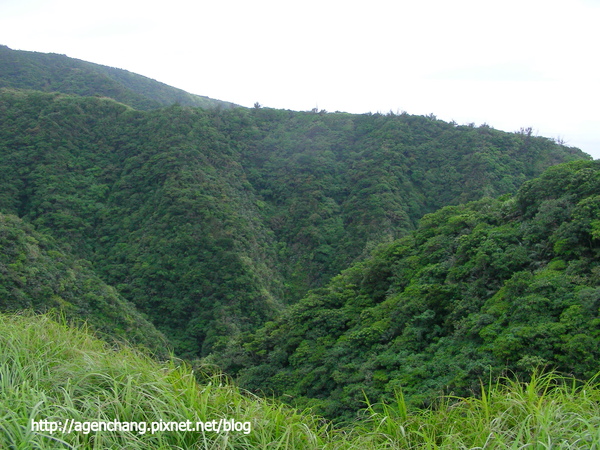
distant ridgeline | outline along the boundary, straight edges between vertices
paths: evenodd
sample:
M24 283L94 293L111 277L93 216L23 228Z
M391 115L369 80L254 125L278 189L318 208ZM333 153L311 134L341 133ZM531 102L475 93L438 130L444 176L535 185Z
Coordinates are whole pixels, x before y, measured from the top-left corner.
M28 89L49 92L59 92L84 96L97 96L108 97L137 109L148 110L172 105L176 103L186 106L208 108L228 108L238 106L231 103L191 94L146 77L123 70L83 61L62 55L13 50L0 44L0 88Z
M584 380L596 375L600 367L600 161L578 161L549 168L541 177L525 183L515 197L489 198L459 206L449 206L424 217L415 231L404 238L380 247L372 256L341 273L324 288L316 289L274 321L237 343L231 343L228 352L219 353L218 361L229 371L238 375L242 387L270 394L297 405L314 407L316 412L339 419L352 419L366 401L393 400L399 389L412 404L424 405L443 393L458 395L480 391L480 385L503 373L525 378L535 369L555 369Z
M261 108L190 108L180 101L178 105L144 111L152 106L137 103L97 87L109 82L104 68L62 56L13 51L0 47L0 98L0 213L15 215L42 234L52 236L61 252L78 261L88 261L86 269L115 290L114 294L134 304L170 340L179 356L197 357L228 346L233 336L255 331L266 322L280 316L286 306L304 297L309 289L325 286L337 273L368 256L379 244L391 242L414 230L422 215L448 205L515 192L522 184L556 163L590 158L580 151L528 133L505 133L486 127L457 126L427 116L298 112ZM0 294L14 304L15 277ZM359 310L388 295L384 284L377 297L356 306ZM156 100L155 84L134 91ZM30 289L26 303L35 306L49 297L34 299L37 289ZM28 265L34 261L27 256L17 264Z

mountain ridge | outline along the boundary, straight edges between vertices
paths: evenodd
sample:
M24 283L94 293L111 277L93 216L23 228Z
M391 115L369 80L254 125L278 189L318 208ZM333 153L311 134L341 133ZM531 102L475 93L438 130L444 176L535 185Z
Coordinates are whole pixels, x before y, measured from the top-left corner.
M321 287L340 271L369 254L378 244L400 238L414 228L422 215L444 205L514 191L524 181L557 162L587 157L579 150L561 146L546 138L500 132L486 127L461 127L424 117L405 115L365 115L304 113L263 108L208 110L177 105L150 111L138 111L109 99L62 94L3 90L0 94L0 190L0 212L16 215L33 224L38 231L51 234L79 258L91 261L98 275L147 316L171 340L178 355L193 358L225 345L230 337L253 330L278 315L285 306L302 298L308 290Z
M198 108L177 104L145 111L111 91L99 92L97 80L115 82L103 76L79 77L82 63L59 55L24 54L0 47L0 51L19 59L42 58L21 74L22 64L13 65L11 88L0 89L0 212L17 215L43 233L50 234L76 257L90 262L98 276L143 313L170 339L178 355L192 359L225 346L230 337L253 331L307 294L309 290L322 287L348 266L367 257L376 246L406 236L424 215L446 205L515 192L521 184L559 162L589 158L581 151L526 132L505 133L486 126L460 126L424 116L306 112L260 108ZM66 92L15 90L15 85L51 87L54 82Z
M238 106L232 103L193 94L138 74L125 70L97 64L73 58L60 54L13 50L6 46L0 44L0 88L11 88L37 90L47 92L56 91L68 94L105 96L138 109L146 110L169 106L176 103L187 106L207 108L229 108Z
M321 289L314 290L280 316L212 358L229 372L237 374L242 387L278 397L301 407L311 407L330 418L350 420L366 399L393 403L399 389L411 405L428 405L441 395L463 395L481 390L482 380L494 379L506 373L525 379L534 370L557 370L585 380L596 376L600 359L600 195L600 161L576 161L551 167L540 176L525 183L514 197L488 198L456 206L448 206L423 217L418 228L404 238L380 246L370 257L348 268Z

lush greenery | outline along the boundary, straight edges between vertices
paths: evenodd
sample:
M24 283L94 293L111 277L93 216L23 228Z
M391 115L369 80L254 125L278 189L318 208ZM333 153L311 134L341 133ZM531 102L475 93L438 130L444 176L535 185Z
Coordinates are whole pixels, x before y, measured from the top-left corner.
M582 152L527 133L503 133L487 127L462 127L425 117L404 115L353 115L341 113L297 112L263 109L202 110L177 106L145 113L107 99L6 90L0 94L0 212L17 215L58 240L77 258L88 260L98 275L147 316L169 338L180 356L205 355L240 332L251 331L276 316L283 306L302 297L311 288L320 286L377 245L405 235L425 212L433 211L441 205L514 191L522 182L561 161L586 158Z
M274 245L251 202L242 168L235 160L224 136L213 126L211 115L203 110L184 110L178 107L151 113L141 113L109 100L62 96L58 94L5 93L2 101L0 138L1 210L20 216L42 231L53 235L80 258L88 260L99 275L147 315L173 342L179 354L195 355L217 338L256 326L273 315L280 299L272 294L277 291L277 274L271 275L275 263L267 264Z
M551 374L533 377L528 384L507 380L502 384L486 384L481 397L444 398L433 409L417 410L407 407L399 391L396 401L389 405L369 405L358 422L350 427L336 429L322 419L240 391L221 377L207 377L176 361L162 364L126 347L115 350L85 332L54 321L45 316L0 315L0 447L15 449L96 448L161 449L168 448L253 449L277 448L282 449L444 449L471 448L504 449L535 448L588 449L600 446L600 386L595 382L582 383ZM164 431L140 433L136 431L74 431L32 431L32 421L121 422L195 422L221 419L251 423L250 432L216 432Z
M127 72L58 56L0 49L0 121L0 310L59 311L69 322L87 321L92 331L120 347L118 352L85 333L43 318L0 315L0 446L50 448L57 445L88 448L112 447L305 448L519 448L529 444L548 447L591 448L598 445L598 386L592 382L600 363L600 165L580 151L532 134L530 128L511 133L406 114L353 114L237 108L211 103ZM28 420L65 417L80 420L200 420L211 417L252 421L252 434L78 434L48 437L28 431ZM275 396L340 423L351 419L351 428L335 428L324 419L240 392L221 377L193 376L183 363L160 364L122 344L125 339L166 358L164 334L178 357L220 365L248 390ZM535 371L543 368L569 374L569 379Z
M59 92L78 95L107 97L141 110L146 110L158 108L176 103L189 106L207 108L228 108L236 106L231 103L191 94L156 81L124 70L100 65L68 57L63 55L13 50L0 44L0 88L26 89L49 92Z
M111 341L120 340L143 345L161 355L167 356L165 338L128 302L123 299L113 287L107 285L93 272L88 261L76 259L63 251L51 237L33 231L31 226L24 223L15 216L0 214L0 299L0 311L14 311L31 310L38 311L61 310L66 318L74 322L86 322L99 334Z
M429 117L393 113L357 115L319 112L305 113L267 109L254 109L251 121L230 131L238 142L247 143L242 155L248 179L265 205L263 212L280 245L279 254L283 256L284 277L294 299L304 294L307 287L318 287L355 261L364 257L379 243L388 242L403 236L416 225L422 216L445 206L516 191L524 181L538 175L547 167L566 161L584 157L579 150L557 145L552 140L531 136L531 129L513 133L500 132L489 127L459 126ZM235 124L244 119L243 111L235 110L228 114L228 123ZM255 125L261 134L251 141L245 137L250 125Z
M415 233L376 249L372 257L344 271L325 288L314 290L279 318L230 348L220 361L231 372L238 372L242 386L257 391L271 392L300 406L310 405L329 417L352 419L365 398L391 400L401 388L409 404L424 405L443 393L464 395L479 391L480 379L494 378L508 370L522 377L537 367L552 368L587 380L597 372L600 362L600 161L579 161L550 168L542 176L526 183L516 195L447 207L424 217Z

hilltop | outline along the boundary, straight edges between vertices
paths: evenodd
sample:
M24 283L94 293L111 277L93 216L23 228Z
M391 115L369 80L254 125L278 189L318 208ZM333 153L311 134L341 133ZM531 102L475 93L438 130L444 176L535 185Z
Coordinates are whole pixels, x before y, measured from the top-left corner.
M0 88L22 89L89 96L108 97L137 109L148 110L176 104L187 106L207 108L229 108L237 106L232 103L192 94L157 81L125 70L96 64L57 54L14 50L0 44Z

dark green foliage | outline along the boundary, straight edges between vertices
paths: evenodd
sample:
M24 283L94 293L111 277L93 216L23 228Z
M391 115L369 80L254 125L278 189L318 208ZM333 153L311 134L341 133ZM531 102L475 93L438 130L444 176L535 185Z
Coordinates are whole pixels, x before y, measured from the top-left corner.
M441 392L467 394L480 388L479 379L510 370L522 377L540 365L585 378L596 374L600 360L600 269L598 265L600 230L600 167L583 153L529 133L504 133L488 127L463 127L422 116L304 112L222 107L127 72L57 56L0 49L0 88L0 121L0 310L59 309L72 320L86 319L102 334L166 350L161 334L136 311L142 312L167 337L180 357L206 356L237 376L246 389L271 393L340 420L354 417L365 401L394 400L401 388L411 404L428 404ZM193 109L185 105L209 106L211 110Z
M76 259L63 251L51 237L33 231L31 227L15 216L0 214L0 311L9 311L32 310L38 312L45 312L52 309L62 312L66 318L77 323L87 321L95 331L108 340L124 340L143 345L162 356L167 356L165 338L128 302L112 288L98 278L88 261Z
M191 357L206 352L222 338L256 327L274 314L280 302L278 275L274 271L272 238L257 215L243 171L225 137L213 126L211 113L177 107L150 113L140 113L108 100L65 97L58 94L40 94L6 93L3 101L1 138L3 191L8 193L0 206L3 210L21 215L41 230L49 232L70 246L75 254L93 261L97 272L150 318L172 341L178 354Z
M279 318L245 339L245 343L229 349L243 387L272 393L302 405L312 405L327 416L349 419L361 406L366 396L373 401L392 399L399 388L413 405L427 403L443 392L461 394L479 390L479 380L508 370L524 377L535 367L547 367L587 379L597 373L600 360L600 161L578 161L550 168L542 176L526 183L514 198L486 199L459 206L451 206L424 217L415 231L406 237L378 248L371 257L343 272L325 288L314 291ZM229 354L221 359L227 368Z
M280 252L292 263L286 276L295 297L323 283L359 258L365 256L377 245L404 236L423 215L445 206L516 191L524 181L540 173L548 166L581 157L579 150L560 147L548 139L500 132L487 127L462 127L425 117L407 115L369 115L298 113L261 108L252 111L258 139L246 140L247 126L232 130L232 134L247 145L243 154L249 180L268 207L263 210L277 238L286 243ZM248 115L238 109L225 114L229 124L232 116Z
M148 78L123 70L82 61L62 55L12 50L5 46L0 45L0 88L26 89L49 92L57 92L87 96L97 96L108 97L138 109L145 110L155 109L177 103L186 106L209 108L232 108L234 104L188 93Z
M0 211L18 215L65 245L77 257L91 261L97 274L146 315L170 339L179 355L191 358L227 346L232 336L253 331L279 314L283 306L300 298L311 288L319 287L354 261L363 259L377 245L407 235L423 214L446 204L514 191L519 184L553 163L586 157L578 150L560 146L546 139L481 128L458 127L426 117L305 113L267 109L202 110L178 106L143 112L105 98L86 98L54 93L3 90L0 95ZM386 296L387 282L376 269L372 281L364 281L377 300ZM374 299L366 298L354 306L359 311ZM440 298L449 294L432 290L432 296Z

